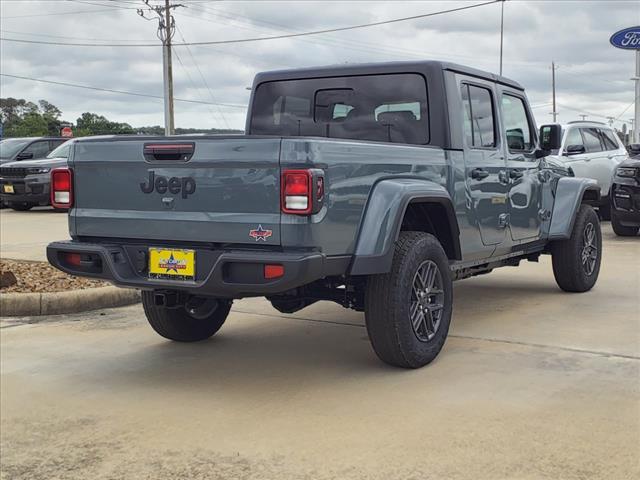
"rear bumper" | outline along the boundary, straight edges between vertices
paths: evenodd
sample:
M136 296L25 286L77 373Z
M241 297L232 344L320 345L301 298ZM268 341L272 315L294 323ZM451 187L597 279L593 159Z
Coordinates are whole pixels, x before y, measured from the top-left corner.
M22 204L27 203L37 205L50 205L50 181L48 176L40 175L34 175L21 178L0 178L0 200L6 204L18 203ZM5 192L4 185L12 185L14 193L10 194Z
M163 279L150 279L147 274L147 262L146 252L149 246L96 244L69 241L51 243L47 248L47 258L52 265L61 270L72 275L103 279L117 286L138 288L146 290L179 290L194 294L227 298L237 298L269 295L283 292L312 282L328 276L342 274L347 270L350 260L349 256L328 258L319 252L289 253L266 251L220 250L196 249L196 281L182 281ZM284 275L275 279L265 280L262 273L264 264L276 264L284 266ZM65 261L65 253L79 253L92 258L79 266L72 265Z

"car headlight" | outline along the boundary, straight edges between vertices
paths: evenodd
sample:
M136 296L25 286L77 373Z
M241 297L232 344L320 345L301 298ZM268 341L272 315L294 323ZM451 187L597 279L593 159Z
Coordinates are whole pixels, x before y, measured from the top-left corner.
M42 174L49 173L51 169L50 168L42 167L30 167L32 168L27 168L27 173L30 174Z
M636 175L636 170L635 168L623 167L618 167L616 170L616 175L622 177L635 177Z

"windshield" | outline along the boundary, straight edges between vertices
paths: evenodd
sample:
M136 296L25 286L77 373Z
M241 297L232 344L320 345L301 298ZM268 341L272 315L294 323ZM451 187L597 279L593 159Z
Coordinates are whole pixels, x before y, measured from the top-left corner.
M49 153L45 158L68 158L72 141L67 141L56 148Z
M425 78L418 74L386 74L376 75L275 81L263 83L257 87L253 103L250 133L263 135L314 136L414 144L427 144L429 140L427 93Z
M8 139L0 141L0 158L11 158L30 142L29 140L21 139Z

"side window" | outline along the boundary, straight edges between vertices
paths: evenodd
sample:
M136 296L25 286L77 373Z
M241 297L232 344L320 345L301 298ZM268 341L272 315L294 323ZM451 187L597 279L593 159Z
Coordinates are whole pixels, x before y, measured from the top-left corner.
M508 147L511 152L524 152L531 151L534 146L534 139L531 131L530 124L526 111L524 101L520 98L507 94L503 94L501 102Z
M567 151L569 146L584 146L583 139L579 129L577 128L571 128L568 130L567 137L565 143L565 151Z
M616 150L620 147L615 137L615 135L611 130L605 129L600 130L601 133L603 142L604 142L605 150Z
M485 88L463 84L461 87L461 95L464 109L463 116L463 126L466 139L468 145L477 148L491 148L496 146L495 133L495 118L492 97L490 90Z
M587 152L590 153L595 152L599 152L603 150L603 148L597 128L581 128L582 135L584 140L584 144Z
M42 158L46 156L49 152L49 141L37 141L28 146L22 153L33 153L33 159Z
M56 148L62 144L65 143L66 140L51 140L49 143L49 153Z

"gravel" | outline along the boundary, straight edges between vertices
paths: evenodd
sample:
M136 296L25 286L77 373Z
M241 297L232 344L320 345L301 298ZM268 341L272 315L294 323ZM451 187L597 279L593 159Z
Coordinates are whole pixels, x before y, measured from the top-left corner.
M46 262L24 261L20 261L5 259L0 259L0 272L12 272L15 276L17 280L17 284L4 288L0 288L0 292L5 293L11 292L26 293L34 293L57 292L73 290L95 288L110 285L106 282L95 280L82 278L69 275L54 268Z

